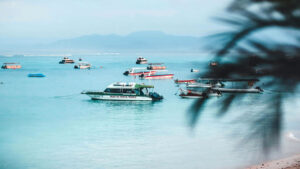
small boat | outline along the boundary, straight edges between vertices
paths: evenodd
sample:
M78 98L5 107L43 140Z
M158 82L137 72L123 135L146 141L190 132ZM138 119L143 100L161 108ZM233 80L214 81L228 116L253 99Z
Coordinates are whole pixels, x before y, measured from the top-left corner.
M147 64L147 59L146 59L143 57L138 57L136 63L137 64Z
M155 75L157 74L153 75L145 75L143 74L138 77L141 77L143 79L172 79L174 75L175 74L163 74Z
M141 84L133 83L116 82L109 85L103 92L101 91L84 91L80 94L86 94L94 100L108 100L137 101L154 101L163 99L163 96L162 96L155 92L149 92L149 90L154 88L154 86L150 85Z
M21 67L22 66L18 63L3 63L2 67L0 68L5 69L20 69Z
M143 74L147 75L151 75L156 73L156 71L150 70L151 71L147 70L144 66L144 68L140 67L134 67L136 68L131 68L123 73L123 74L127 76L128 75L135 76L139 76Z
M37 74L28 74L28 77L45 77L45 75L40 73L35 73Z
M74 60L67 58L69 57L64 57L63 60L60 61L59 64L71 64L75 63Z
M78 63L78 64L74 66L74 69L90 69L91 68L91 64L84 62L80 62L82 63Z
M262 93L263 91L263 89L259 88L261 87L251 88L247 88L243 89L239 88L240 89L234 88L226 88L214 87L216 88L212 88L212 90L217 91L219 91L223 93Z
M216 91L210 90L203 91L199 92L201 91L185 90L181 89L180 88L181 92L179 96L183 98L197 98L210 97L215 96L213 97L218 97L222 96L221 92L220 91Z
M199 72L199 69L195 69L193 68L192 67L191 72Z
M192 83L196 83L196 80L195 79L187 80L179 80L177 79L173 81L177 84L183 84Z
M167 67L162 64L164 63L149 63L148 67L146 68L149 70L165 70L166 68Z
M207 88L220 87L224 87L224 84L220 82L214 83L206 82L208 83L195 83L189 84L189 83L185 86L188 88Z
M79 61L82 61L82 58L79 58Z

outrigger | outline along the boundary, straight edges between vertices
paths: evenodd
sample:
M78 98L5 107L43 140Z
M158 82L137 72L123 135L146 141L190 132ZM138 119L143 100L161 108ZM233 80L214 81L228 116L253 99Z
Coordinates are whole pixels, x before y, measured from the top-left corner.
M154 86L150 85L141 84L133 83L116 82L109 85L103 92L101 91L84 91L80 94L86 94L94 100L107 100L136 101L149 101L162 100L163 98L164 97L155 92L149 92L149 90L154 88Z

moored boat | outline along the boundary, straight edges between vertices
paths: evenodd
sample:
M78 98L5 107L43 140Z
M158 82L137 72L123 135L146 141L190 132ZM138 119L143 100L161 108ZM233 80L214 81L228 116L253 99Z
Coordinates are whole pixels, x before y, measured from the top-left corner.
M22 66L18 63L3 63L2 67L0 68L5 69L20 69L21 67Z
M59 64L71 64L75 63L74 60L67 58L69 57L64 57L63 60L60 61Z
M192 67L191 72L199 72L199 69L195 69L193 68Z
M136 63L137 64L147 64L147 59L146 59L143 57L138 57Z
M187 80L179 80L177 79L173 81L177 84L183 84L192 83L196 83L196 80L195 79Z
M150 70L150 71L145 68L135 67L137 68L131 68L123 73L124 75L139 76L143 74L147 75L151 75L156 73L156 71L152 70Z
M181 89L180 88L181 92L179 96L183 98L197 98L212 97L218 97L222 96L221 92L220 91L216 91L210 90L203 91L199 92L201 91L185 90Z
M264 90L259 87L253 88L226 88L214 87L216 88L212 88L212 90L217 91L219 91L225 93L262 93L263 91Z
M78 64L74 66L74 69L90 69L91 68L91 64L84 62L80 62L82 63L78 63Z
M118 83L113 83L108 86L103 92L101 91L84 91L80 94L86 94L94 100L111 100L132 101L151 101L160 100L164 97L155 92L149 92L149 90L154 88L154 86L150 85L141 84L133 83L134 82L130 83L116 82Z
M45 75L40 73L37 73L33 74L28 74L28 77L45 77Z
M143 79L172 79L174 75L175 74L161 74L149 75L145 75L143 74L139 76Z
M148 67L146 68L149 70L165 70L166 68L167 67L162 64L164 63L149 63Z

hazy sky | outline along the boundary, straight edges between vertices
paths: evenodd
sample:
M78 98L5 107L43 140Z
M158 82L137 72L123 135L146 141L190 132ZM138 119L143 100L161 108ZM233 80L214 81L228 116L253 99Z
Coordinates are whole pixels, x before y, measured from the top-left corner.
M124 35L134 31L147 30L158 30L177 35L192 35L199 36L208 34L218 30L218 24L212 18L221 14L230 0L137 0L38 0L0 0L0 38L34 38L57 39L69 38L79 36L90 34L119 34Z

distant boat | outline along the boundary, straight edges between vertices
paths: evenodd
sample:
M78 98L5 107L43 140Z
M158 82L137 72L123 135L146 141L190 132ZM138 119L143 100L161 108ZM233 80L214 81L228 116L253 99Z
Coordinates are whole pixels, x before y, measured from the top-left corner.
M195 69L193 68L192 67L191 72L199 72L199 69Z
M75 63L74 60L67 58L69 57L64 57L63 60L60 61L59 64L71 64Z
M214 61L211 61L210 64L211 67L215 67L218 66L218 62Z
M4 63L1 68L4 69L20 69L21 67L22 66L18 63Z
M157 74L153 75L145 75L143 74L139 76L143 79L172 79L174 75L175 74L165 74L155 75Z
M156 73L156 71L150 70L151 71L147 70L146 71L146 67L142 68L143 67L134 67L136 68L131 68L123 73L124 75L139 76L143 74L147 75L151 75Z
M79 61L82 61L82 58L79 58Z
M143 58L144 57L140 57L138 58L137 59L136 64L147 64L147 59Z
M198 98L211 97L213 96L218 97L222 96L221 92L220 91L216 91L210 90L199 92L201 91L185 90L181 89L180 88L181 92L179 96L183 98Z
M28 77L45 77L45 75L40 73L36 73L38 74L28 74Z
M90 69L91 68L91 64L84 62L80 62L82 63L78 63L78 64L74 66L74 69Z
M162 64L164 63L149 63L148 67L146 68L149 70L165 70L166 68L167 67Z
M155 92L149 92L149 90L155 88L153 87L155 86L142 84L132 83L117 82L109 85L103 92L101 91L84 91L80 94L86 94L94 100L113 100L134 101L151 101L160 100L164 97Z
M195 79L187 80L179 80L177 79L173 81L177 84L191 83L196 83L196 80Z

